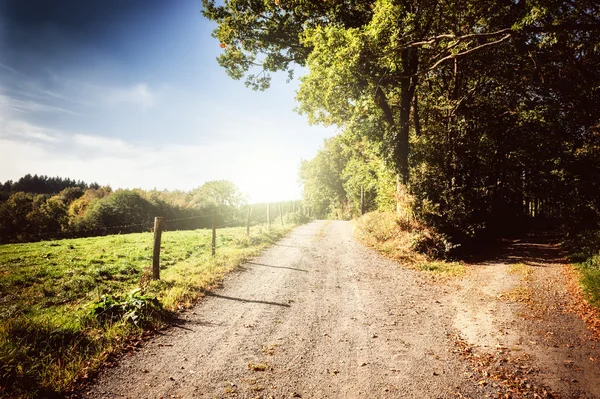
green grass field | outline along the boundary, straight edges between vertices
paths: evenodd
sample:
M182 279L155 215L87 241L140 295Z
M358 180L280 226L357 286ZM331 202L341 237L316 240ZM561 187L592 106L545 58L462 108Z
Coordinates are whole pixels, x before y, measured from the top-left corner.
M253 227L250 238L245 235L245 228L230 228L217 230L217 255L211 257L211 230L163 232L161 250L161 281L149 281L149 271L152 261L153 233L146 233L4 245L0 245L0 397L33 397L65 392L71 388L76 380L92 372L112 353L121 350L128 340L162 324L168 312L187 306L202 295L203 290L219 282L224 275L287 233L294 226L290 224L283 227L274 223L269 231L263 226ZM104 317L109 308L117 317ZM157 303L150 296L158 299L160 307L150 305ZM141 287L144 291L127 294Z

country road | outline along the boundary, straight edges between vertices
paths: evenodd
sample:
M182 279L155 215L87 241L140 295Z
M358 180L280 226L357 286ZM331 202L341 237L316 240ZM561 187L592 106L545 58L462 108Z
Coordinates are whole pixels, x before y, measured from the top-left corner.
M562 318L547 320L543 315L530 320L520 316L527 305L501 300L502 293L521 284L518 276L508 273L508 265L520 256L474 266L464 279L434 282L427 275L404 268L356 242L349 221L316 221L294 229L290 235L225 279L223 286L211 292L194 308L181 314L181 321L122 358L117 366L106 370L81 395L86 398L424 398L496 397L499 392L517 392L513 397L555 396L600 398L600 374L598 362L600 352L588 338L584 324L575 315L559 309ZM545 261L540 279L561 278L556 262ZM558 283L555 301L567 300Z

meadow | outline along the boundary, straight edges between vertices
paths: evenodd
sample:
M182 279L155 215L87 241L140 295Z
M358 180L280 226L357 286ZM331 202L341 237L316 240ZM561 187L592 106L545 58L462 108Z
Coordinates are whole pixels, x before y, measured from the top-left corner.
M283 236L294 226L290 223L283 226L274 223L269 230L265 225L254 226L248 238L245 228L226 228L217 230L216 255L211 256L211 230L163 231L161 249L161 280L151 280L153 233L144 233L2 245L0 249L0 396L25 398L61 394L70 390L80 380L88 377L113 354L122 351L129 343L150 331L167 325L177 310L189 306L203 295L203 291L216 284L229 272Z

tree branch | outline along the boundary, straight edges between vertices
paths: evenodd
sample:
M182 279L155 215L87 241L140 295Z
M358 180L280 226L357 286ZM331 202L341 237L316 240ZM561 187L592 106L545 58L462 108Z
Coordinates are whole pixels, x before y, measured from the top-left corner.
M511 28L505 28L494 32L482 33L473 33L460 36L451 33L434 36L421 41L409 42L402 46L403 48L410 47L418 47L435 43L443 39L453 39L458 41L462 41L477 38L488 38L500 36L507 34L513 36L524 32L527 33L545 33L567 31L600 31L600 23L578 24L572 24L567 23L562 24L543 26L528 26L518 30Z
M506 34L505 36L498 40L491 42L486 43L468 50L455 54L451 54L438 60L435 64L426 70L425 73L427 73L431 71L444 62L451 59L461 56L467 55L480 50L484 48L496 45L507 40L513 36L510 34Z

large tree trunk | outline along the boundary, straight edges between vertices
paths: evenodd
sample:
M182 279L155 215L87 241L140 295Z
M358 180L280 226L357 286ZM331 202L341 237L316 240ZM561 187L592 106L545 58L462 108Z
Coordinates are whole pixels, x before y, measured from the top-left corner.
M418 53L416 48L409 48L402 51L401 59L403 68L402 74L403 76L398 82L400 90L399 116L398 121L393 115L392 110L381 87L377 87L375 93L375 103L381 108L384 113L385 118L393 132L392 150L394 162L400 175L402 184L407 186L409 179L409 166L408 162L409 148L410 113L418 81L417 75L418 69Z
M411 92L409 82L402 82L401 88L400 120L395 145L395 158L400 174L402 184L407 185L409 178L409 167L408 163L409 145L410 112L410 107L414 91Z
M407 77L400 82L400 115L399 127L396 139L395 150L396 148L395 158L401 177L403 185L407 185L409 180L409 166L408 162L409 148L410 112L413 101L418 80L416 75L418 71L418 54L415 48L402 50L402 56L403 74Z

